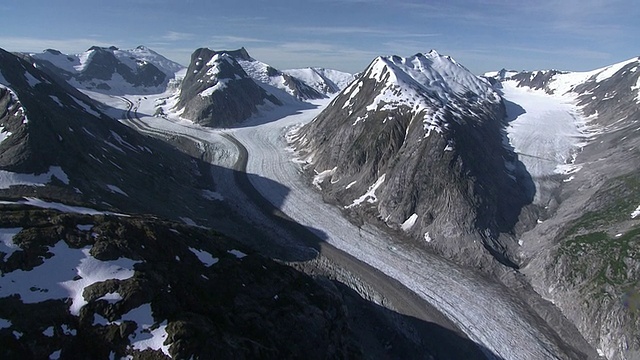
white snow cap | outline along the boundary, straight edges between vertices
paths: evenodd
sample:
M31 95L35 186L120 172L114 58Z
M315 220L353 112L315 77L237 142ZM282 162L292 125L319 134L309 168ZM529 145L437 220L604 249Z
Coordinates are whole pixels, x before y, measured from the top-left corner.
M470 92L482 98L494 98L495 96L490 84L484 79L477 76L448 56L444 56L432 49L426 54L419 53L410 57L391 56L377 57L365 72L364 76L396 85L405 85L411 87L418 87L436 94L445 104L452 94L462 95Z

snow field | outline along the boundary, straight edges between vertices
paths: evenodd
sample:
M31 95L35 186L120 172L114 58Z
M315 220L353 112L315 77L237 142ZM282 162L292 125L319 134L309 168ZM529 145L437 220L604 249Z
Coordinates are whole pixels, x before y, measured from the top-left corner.
M578 170L573 164L576 154L585 143L586 139L586 120L580 113L572 98L565 96L550 95L541 90L535 90L525 87L517 87L516 81L504 81L503 86L504 98L510 102L507 106L507 115L510 121L506 131L509 142L536 184L536 195L533 203L541 203L541 185L539 180L555 174L570 174Z
M7 189L12 186L20 185L35 186L43 186L50 182L54 177L68 185L69 183L69 178L60 166L52 166L47 173L39 174L24 174L11 172L3 170L0 170L0 189Z

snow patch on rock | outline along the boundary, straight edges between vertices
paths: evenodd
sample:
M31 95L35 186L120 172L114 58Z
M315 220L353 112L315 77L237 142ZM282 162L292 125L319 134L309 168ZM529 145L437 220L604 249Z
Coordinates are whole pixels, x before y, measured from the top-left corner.
M337 167L333 167L335 168L327 170L320 172L316 172L316 174L314 177L312 182L314 186L316 186L320 191L321 189L320 183L321 184L327 178L334 175L337 169Z
M386 174L382 174L373 185L370 186L365 194L354 200L353 203L345 207L348 209L359 205L366 201L369 203L374 203L378 201L375 191L384 183Z
M401 228L403 231L407 231L411 229L415 224L418 218L418 215L414 213L401 224Z
M0 252L5 252L5 260L12 255L15 251L20 250L20 247L13 242L13 238L23 229L21 228L0 228Z
M214 257L208 252L201 250L189 247L189 249L192 253L196 255L200 262L201 262L207 267L211 266L215 264L219 261L219 259Z
M11 172L4 170L0 170L0 189L7 189L13 186L21 185L30 186L44 186L53 180L54 177L67 185L69 184L69 178L60 166L52 166L47 173L39 174L24 174Z

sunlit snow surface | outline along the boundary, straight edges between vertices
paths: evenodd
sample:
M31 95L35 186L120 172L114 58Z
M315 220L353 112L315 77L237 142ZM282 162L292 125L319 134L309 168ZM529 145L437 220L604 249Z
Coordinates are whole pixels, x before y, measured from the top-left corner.
M47 173L39 174L28 174L16 173L3 170L0 170L0 189L6 189L12 186L20 185L37 186L43 186L51 181L54 177L68 185L70 180L61 167L56 166L52 166Z
M541 90L533 90L527 87L517 87L516 81L504 81L503 86L503 95L506 100L507 113L509 120L506 130L509 141L519 159L524 165L536 184L539 179L556 174L566 174L571 172L575 156L586 141L586 120L580 113L572 98L565 96L550 95ZM539 201L541 191L537 187L535 203Z
M21 300L25 303L33 303L40 302L50 299L59 299L72 298L72 303L70 310L71 314L78 315L81 308L87 303L83 296L84 289L92 284L110 279L124 280L133 276L133 266L135 262L125 258L112 261L101 261L94 258L89 254L89 248L79 249L71 249L64 241L60 241L54 246L49 248L48 252L54 256L47 259L43 259L44 263L29 271L17 270L3 274L0 290L0 298L16 294L20 295Z

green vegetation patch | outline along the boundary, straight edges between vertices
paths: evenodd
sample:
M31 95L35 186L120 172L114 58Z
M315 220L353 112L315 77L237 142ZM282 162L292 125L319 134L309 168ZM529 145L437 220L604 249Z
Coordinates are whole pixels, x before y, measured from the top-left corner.
M620 290L637 283L637 267L633 270L628 268L638 261L640 253L640 225L635 226L620 235L613 236L609 235L616 224L631 220L631 214L640 204L640 176L632 174L610 180L594 197L592 201L600 209L587 212L578 219L571 223L563 235L560 247L556 256L558 262L561 258L569 264L571 270L568 275L568 280L574 284L585 283L587 291L596 290L601 290L607 293L613 289Z
M631 174L609 180L607 184L594 197L593 202L600 204L600 209L587 212L573 223L564 236L566 238L583 231L587 231L596 229L630 219L631 214L640 204L640 174Z

